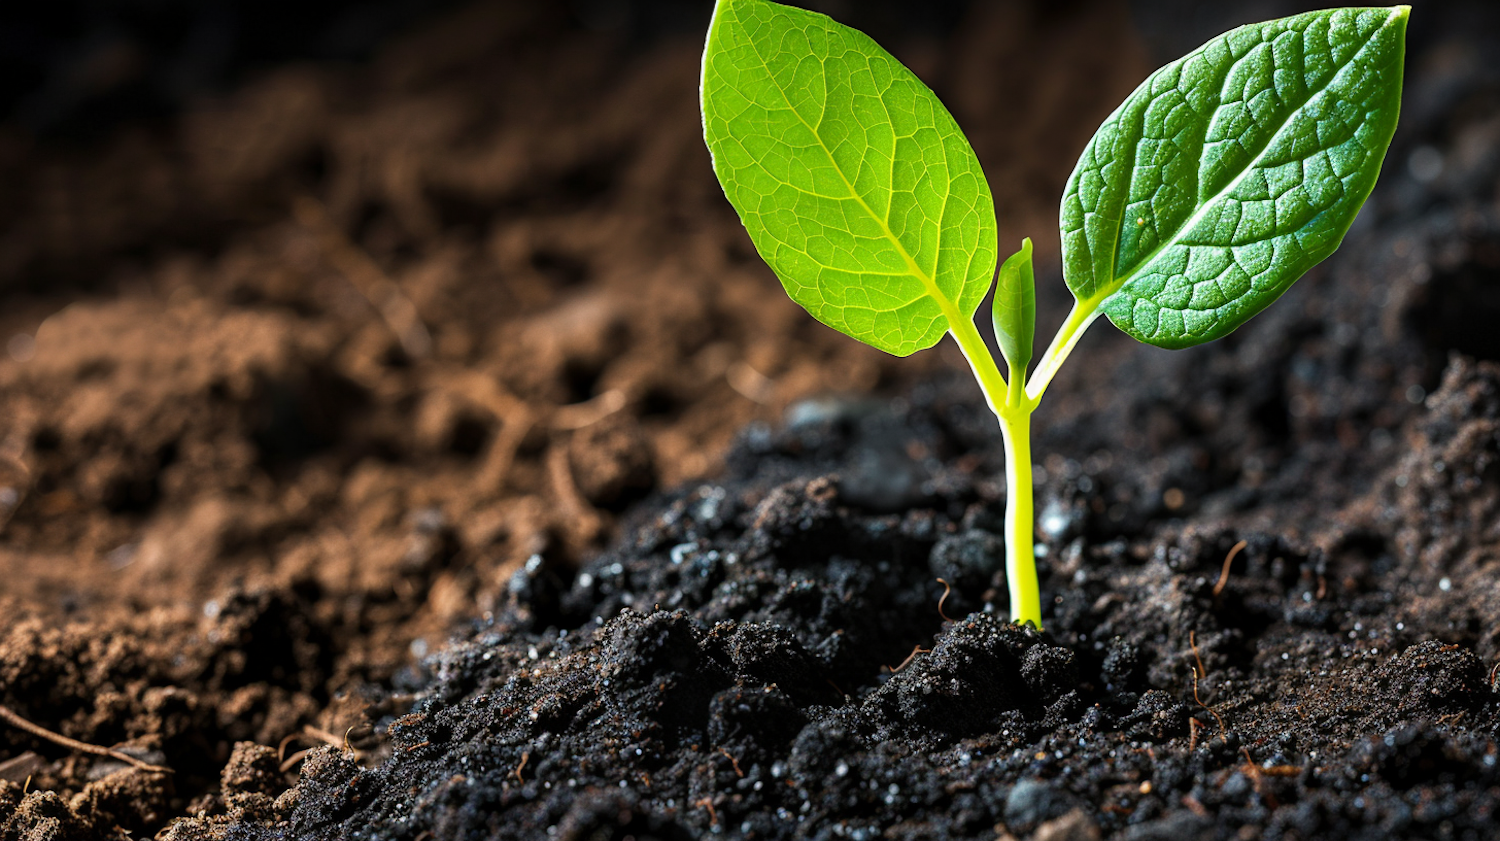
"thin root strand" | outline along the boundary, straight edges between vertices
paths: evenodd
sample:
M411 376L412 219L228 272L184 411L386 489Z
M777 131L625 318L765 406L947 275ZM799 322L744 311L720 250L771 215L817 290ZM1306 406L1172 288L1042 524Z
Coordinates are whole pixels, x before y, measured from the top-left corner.
M908 666L919 653L929 653L930 649L925 649L917 644L912 651L900 664L895 667L886 667L893 675L901 671Z
M174 774L172 769L152 764L118 750L82 742L54 732L33 723L16 713L5 705L0 705L0 718L16 728L32 735L79 752L111 758L141 770L163 774Z
M1216 711L1201 700L1199 693L1199 680L1206 677L1206 672L1195 639L1195 631L1190 631L1190 644L1196 663L1196 668L1192 683L1192 691L1195 702L1201 707L1209 712L1215 719L1219 727L1219 735L1221 740L1227 740L1227 730L1224 720Z
M1236 556L1247 547L1246 540L1239 540L1230 550L1223 563L1220 575L1212 591L1213 597L1218 598L1227 585L1232 563Z
M518 782L524 784L523 771L529 760L529 752L523 752L522 757L517 767L512 771L512 775L516 778Z
M279 767L280 773L287 773L297 766L313 749L310 748L297 751L283 761Z
M740 766L737 760L727 749L721 747L717 749L719 753L726 757L730 761L734 771L738 777L743 778L745 775Z
M302 735L298 733L292 733L283 738L278 745L277 754L278 762L284 762L286 758L285 752L290 743Z

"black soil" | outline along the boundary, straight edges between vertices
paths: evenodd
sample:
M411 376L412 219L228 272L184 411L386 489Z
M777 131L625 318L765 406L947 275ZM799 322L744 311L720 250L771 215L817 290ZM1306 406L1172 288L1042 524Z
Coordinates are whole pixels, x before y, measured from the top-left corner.
M554 540L494 584L498 594L452 645L403 667L359 672L329 690L328 704L359 706L373 726L307 752L237 724L230 701L184 701L144 666L158 716L219 722L199 764L220 769L219 783L179 806L170 781L122 765L69 760L89 783L68 796L0 779L0 839L89 837L81 816L122 813L148 831L183 813L157 837L183 839L749 839L1496 839L1500 802L1500 266L1500 94L1482 4L1453 4L1473 12L1414 25L1406 114L1380 186L1340 252L1244 329L1207 347L1172 353L1136 345L1101 322L1084 341L1036 416L1037 530L1045 631L1010 626L1003 566L1004 458L997 430L975 387L956 370L887 398L821 396L792 403L780 423L743 427L716 475L664 491L576 468L574 480L620 512L619 537L598 553ZM292 608L241 599L223 609L307 656L282 668L326 672ZM1061 281L1041 267L1043 324L1055 324L1065 299ZM149 760L186 764L197 745L170 743ZM58 658L104 663L108 640Z
M575 573L539 555L511 580L509 600L463 642L429 660L406 689L420 696L407 715L386 721L385 756L361 762L331 747L309 758L293 793L233 828L234 837L261 838L836 838L1499 838L1495 664L1500 646L1500 364L1461 353L1482 351L1499 313L1464 290L1488 288L1500 272L1500 222L1494 205L1500 121L1447 118L1405 128L1407 138L1427 130L1445 170L1424 185L1396 158L1381 192L1341 253L1250 326L1210 349L1172 354L1133 346L1101 325L1039 415L1039 529L1046 632L1005 623L1000 440L971 386L958 378L917 388L893 404L831 399L797 404L780 428L752 427L742 434L724 475L639 509L623 540Z
M1404 409L1386 444L1336 466L1294 447L1280 466L1310 485L1193 486L1185 519L1164 511L1160 486L1200 451L1247 459L1265 448L1215 444L1223 428L1176 436L1161 450L1068 460L1055 436L1042 448L1058 464L1044 483L1046 633L1005 623L997 450L985 416L966 389L921 388L895 407L809 403L785 429L747 431L722 481L685 490L646 514L628 539L573 576L540 558L512 580L512 601L469 640L430 660L412 713L388 722L389 757L365 766L329 747L307 761L298 788L237 832L251 838L691 838L714 832L741 838L1246 838L1495 838L1500 779L1495 741L1500 704L1485 663L1496 660L1499 605L1493 544L1500 445L1500 366L1454 357L1436 394ZM1149 398L1125 390L1095 418L1188 413L1219 378L1280 379L1278 369L1227 370L1154 380ZM1120 523L1144 522L1151 537L1131 538ZM1217 591L1225 556L1245 540Z

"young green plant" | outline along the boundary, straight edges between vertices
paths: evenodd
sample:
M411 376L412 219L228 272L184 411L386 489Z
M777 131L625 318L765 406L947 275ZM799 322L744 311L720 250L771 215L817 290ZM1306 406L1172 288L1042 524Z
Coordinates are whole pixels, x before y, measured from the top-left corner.
M1028 377L1033 355L1035 296L1030 239L1000 266L993 198L972 147L946 108L916 76L868 37L819 14L762 0L718 0L702 58L701 101L705 136L717 176L755 246L793 299L822 323L889 353L904 357L953 336L999 421L1005 445L1008 494L1005 543L1012 620L1042 625L1035 559L1030 419L1041 397L1088 327L1102 314L1138 341L1176 350L1223 337L1279 297L1294 281L1337 248L1376 181L1399 111L1408 6L1322 10L1234 29L1151 74L1102 124L1081 155L1061 202L1062 275L1076 302ZM973 320L994 282L993 328L1009 377L1002 374Z

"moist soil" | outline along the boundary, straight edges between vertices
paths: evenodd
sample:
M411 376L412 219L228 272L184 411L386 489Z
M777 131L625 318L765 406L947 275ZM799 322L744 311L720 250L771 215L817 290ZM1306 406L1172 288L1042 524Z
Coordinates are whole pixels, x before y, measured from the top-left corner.
M1414 13L1406 112L1380 186L1341 251L1240 332L1207 347L1169 354L1096 325L1038 412L1035 449L1044 631L1009 626L1003 571L1003 455L996 427L951 347L896 361L828 332L783 298L716 189L698 136L695 91L699 37L588 29L562 11L498 2L447 15L357 66L284 66L167 122L126 128L77 150L0 133L4 200L1 502L0 701L14 717L119 754L105 757L0 724L0 839L868 838L1499 838L1500 617L1500 80L1484 57L1498 28L1482 3ZM1099 1L1046 8L978 3L952 29L869 25L949 101L991 174L1005 239L1028 234L1055 255L1055 198L1089 132L1157 60L1130 31L1172 32L1170 18ZM1060 321L1067 295L1042 262L1041 322Z

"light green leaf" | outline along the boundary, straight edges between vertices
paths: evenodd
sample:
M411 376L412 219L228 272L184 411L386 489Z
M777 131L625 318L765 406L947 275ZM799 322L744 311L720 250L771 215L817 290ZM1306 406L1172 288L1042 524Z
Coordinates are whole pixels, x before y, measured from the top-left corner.
M975 155L950 113L918 78L865 35L815 13L760 0L718 0L704 55L701 92L705 135L720 182L759 251L793 299L824 324L900 357L934 345L957 319L972 319L988 288L998 259L992 197Z
M993 322L999 347L1010 368L1013 377L1024 377L1026 369L1033 356L1035 316L1035 286L1031 239L1025 238L1018 252L1005 260L999 269L992 309Z
M1081 303L1098 305L1118 327L1139 340L1170 349L1195 345L1227 334L1280 296L1297 278L1336 249L1374 185L1396 125L1400 102L1408 6L1320 11L1235 29L1154 73L1105 121L1085 150L1069 182L1061 207L1065 280Z

